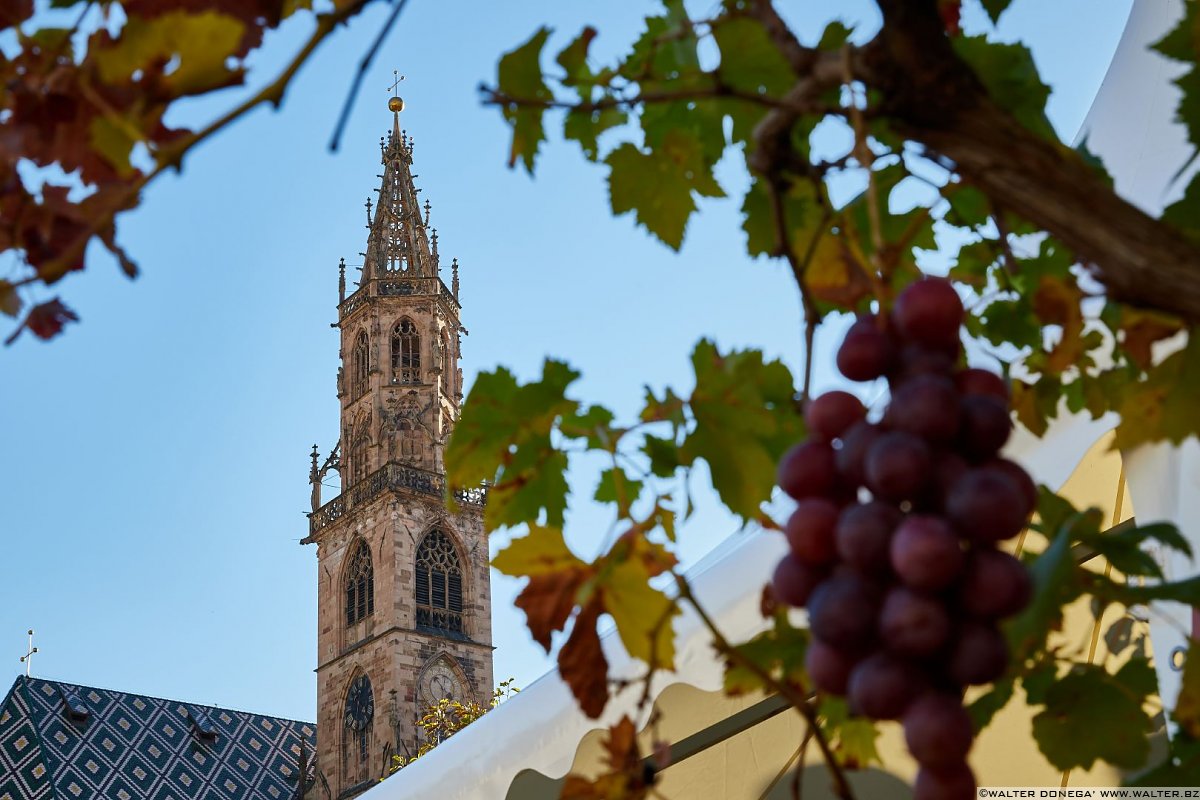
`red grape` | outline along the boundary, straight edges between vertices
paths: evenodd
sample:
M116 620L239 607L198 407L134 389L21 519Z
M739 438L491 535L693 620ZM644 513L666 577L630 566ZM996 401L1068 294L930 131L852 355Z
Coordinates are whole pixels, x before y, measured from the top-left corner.
M792 447L781 459L778 469L778 485L790 496L797 499L813 496L822 496L830 494L835 488L835 466L833 450L828 444L810 441Z
M1027 570L1019 560L1005 552L982 547L973 549L968 555L963 571L959 599L963 610L972 616L983 619L999 619L1015 615L1027 606L1032 596L1032 583Z
M852 572L839 572L824 582L813 592L808 604L810 628L814 635L834 647L851 650L859 650L870 643L876 624L879 607L878 590L863 578Z
M963 763L970 749L973 738L973 729L971 721L958 696L930 691L913 702L905 713L903 720L905 738L910 752L920 765L937 769Z
M969 471L952 486L946 498L946 515L963 535L976 542L994 542L1013 537L1024 527L1028 514L1025 494L1015 480L1003 471L992 467L984 467Z
M1006 474L1017 483L1025 500L1024 517L1028 516L1036 509L1038 501L1038 488L1029 474L1023 467L1010 460L1002 458L997 458L989 461L984 466L996 469Z
M906 585L917 589L933 591L945 588L957 579L962 569L964 557L959 540L954 531L942 518L930 515L909 515L897 529L892 539L890 551L892 568Z
M890 384L894 387L898 386L917 376L929 374L947 376L954 371L958 350L934 350L914 344L909 344L902 347L894 365L888 375Z
M976 787L974 775L968 766L963 761L955 765L935 770L924 767L918 770L914 785L913 800L970 800L976 797Z
M1008 649L1006 640L994 626L976 622L965 622L959 631L951 651L947 671L948 676L956 683L963 686L988 684L1002 676L1006 668L1008 659Z
M877 427L865 421L861 421L851 426L844 434L841 441L842 447L835 452L835 462L838 471L845 483L859 487L865 483L865 461L868 450L883 433Z
M940 278L924 278L913 283L904 289L897 298L892 313L897 329L905 339L933 348L957 348L959 343L959 329L963 321L964 311L962 302L950 282Z
M993 396L1007 403L1009 399L1009 386L1000 376L990 371L976 368L968 368L958 373L955 377L955 382L960 393L965 396L979 395L988 396Z
M878 498L895 501L909 500L917 497L925 483L931 464L931 451L924 441L918 437L902 431L894 431L882 435L868 450L865 464L866 484Z
M870 381L882 376L887 370L893 358L893 346L884 332L880 329L878 321L873 317L866 317L859 320L851 326L836 356L837 366L844 376L854 381Z
M802 562L816 566L827 564L835 560L837 554L834 533L839 514L837 506L823 498L809 498L800 501L786 524L785 533L793 554Z
M877 720L896 719L903 715L910 702L919 694L924 685L920 675L912 665L885 652L879 652L867 658L856 666L850 674L847 695L851 711Z
M865 418L866 410L860 399L846 391L829 391L810 401L805 410L805 420L808 427L814 434L826 440L838 439L851 426Z
M843 561L867 573L888 571L890 560L889 550L892 533L899 521L901 516L898 510L884 503L876 501L870 503L849 506L842 513L836 524L835 539L837 552Z
M993 682L1005 673L1010 655L997 623L1020 612L1030 601L1033 583L1025 566L993 544L1020 532L1037 505L1038 489L1022 467L997 455L1010 437L1012 423L1007 382L989 371L959 368L964 309L952 283L929 277L904 288L887 317L862 317L851 326L836 356L839 369L852 380L871 381L886 375L891 395L880 422L868 423L862 401L847 391L831 391L810 401L804 411L810 439L794 447L779 461L779 487L800 502L784 528L790 551L776 566L772 593L785 604L807 606L811 639L803 660L813 689L847 698L851 712L877 719L903 718L907 746L920 765L913 794L917 800L953 800L975 796L975 779L965 760L973 738L971 721L961 702L962 687Z
M782 602L795 607L803 607L824 577L823 572L788 555L782 558L777 565L772 580L772 589L776 598Z
M922 437L932 442L944 442L953 437L959 431L960 401L952 381L941 375L918 375L894 391L884 419L886 426Z
M1008 439L1012 428L1012 424L1007 405L1003 400L989 395L972 395L961 398L961 427L958 438L958 446L965 455L978 460L989 458L995 455Z
M850 674L857 661L853 654L833 647L815 636L809 643L805 656L805 669L814 687L823 692L840 696L845 694Z
M885 598L880 618L880 631L882 639L889 649L898 654L915 657L925 657L933 654L945 644L949 636L951 623L943 604L939 599L901 587L892 589Z

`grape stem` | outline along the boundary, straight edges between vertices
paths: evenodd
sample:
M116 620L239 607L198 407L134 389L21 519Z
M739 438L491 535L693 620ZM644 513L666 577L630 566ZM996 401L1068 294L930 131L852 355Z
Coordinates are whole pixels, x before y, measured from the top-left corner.
M855 800L855 796L835 755L820 727L816 712L808 702L808 696L795 687L773 677L770 672L743 654L727 640L695 596L687 580L679 574L674 574L679 598L686 601L696 612L712 636L714 649L731 662L735 663L751 672L769 688L787 699L805 719L808 731L817 743L834 783L834 793L843 800Z

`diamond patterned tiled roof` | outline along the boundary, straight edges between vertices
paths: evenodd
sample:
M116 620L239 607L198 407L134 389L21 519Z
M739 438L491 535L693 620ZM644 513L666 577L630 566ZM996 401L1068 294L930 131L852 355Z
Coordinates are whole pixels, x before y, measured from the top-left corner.
M19 677L0 707L0 800L74 800L80 798L111 800L293 800L297 797L301 739L310 764L316 747L314 724L52 681ZM67 712L64 696L74 694L89 711L85 721L73 721ZM214 739L202 737L193 726L191 709L206 715L217 733Z

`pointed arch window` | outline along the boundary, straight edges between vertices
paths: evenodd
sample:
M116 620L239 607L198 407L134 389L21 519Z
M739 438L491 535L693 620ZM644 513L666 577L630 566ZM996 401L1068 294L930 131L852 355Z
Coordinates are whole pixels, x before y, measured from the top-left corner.
M457 552L448 536L441 531L435 530L426 536L418 549L416 560L415 600L417 628L436 632L460 635L464 633L463 614L462 572Z
M366 331L360 331L357 338L352 357L352 378L351 391L352 397L356 398L366 393L368 388L369 372L369 343Z
M365 542L359 541L354 551L346 573L345 582L346 622L347 626L353 626L374 612L373 569L370 552Z
M393 382L404 383L420 383L420 337L412 320L404 319L394 327L391 339L391 361Z

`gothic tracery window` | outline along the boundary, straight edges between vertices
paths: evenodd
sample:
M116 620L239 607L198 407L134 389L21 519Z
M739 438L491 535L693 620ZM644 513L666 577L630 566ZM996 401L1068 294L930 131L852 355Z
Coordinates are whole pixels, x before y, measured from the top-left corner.
M352 354L352 373L351 396L356 398L366 393L368 387L369 371L369 345L366 331L360 331Z
M418 549L416 560L415 598L417 627L445 633L464 634L463 615L462 572L457 552L448 536L443 532L436 530L427 535Z
M393 382L406 383L420 383L420 338L415 325L411 320L405 319L396 325L392 332L391 343L391 355L392 377Z
M374 612L373 569L370 552L365 542L360 541L354 551L346 573L345 582L346 622L348 626L354 625Z

